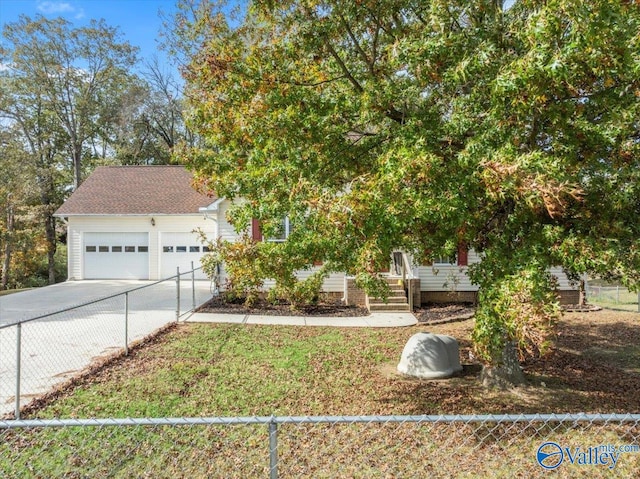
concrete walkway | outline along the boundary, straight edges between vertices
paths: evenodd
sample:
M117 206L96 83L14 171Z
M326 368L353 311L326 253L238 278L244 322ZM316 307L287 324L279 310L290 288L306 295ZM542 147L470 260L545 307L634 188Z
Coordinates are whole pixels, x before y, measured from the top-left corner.
M399 312L395 313L373 313L369 316L355 317L291 316L252 315L213 313L194 313L185 321L191 323L197 322L214 323L252 324L273 325L306 326L358 327L377 328L403 327L416 325L418 321L414 315L410 313Z

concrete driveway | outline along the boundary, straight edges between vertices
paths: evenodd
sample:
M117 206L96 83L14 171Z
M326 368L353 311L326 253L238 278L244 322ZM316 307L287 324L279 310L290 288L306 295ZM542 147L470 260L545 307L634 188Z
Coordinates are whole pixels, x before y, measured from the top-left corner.
M177 286L175 280L156 284L147 281L117 280L101 281L72 281L0 297L0 415L14 410L16 393L19 386L20 404L25 405L32 399L49 391L55 386L76 375L97 359L123 348L125 343L139 340L176 319L177 299ZM199 306L211 296L209 281L195 281L195 299L190 279L183 279L180 284L180 311L183 320L194 303ZM28 319L63 310L67 310L33 321ZM126 301L123 292L135 289ZM125 316L125 302L127 302L129 314ZM26 320L19 328L14 323ZM117 295L103 300L99 299Z

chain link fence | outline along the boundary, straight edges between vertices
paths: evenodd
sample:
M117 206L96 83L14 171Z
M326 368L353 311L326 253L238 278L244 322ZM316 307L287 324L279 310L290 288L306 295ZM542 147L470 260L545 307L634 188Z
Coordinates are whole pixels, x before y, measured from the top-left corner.
M637 477L640 472L640 415L526 415L310 417L266 417L0 421L0 476L5 477L42 477L257 478L411 478L438 477L544 477L552 471L559 477Z
M34 399L39 397L82 373L85 369L116 355L127 354L130 346L170 323L177 321L210 297L210 283L206 281L195 281L195 269L185 273L177 272L176 276L58 311L5 324L0 324L0 416L11 413L19 419L21 408Z
M640 294L629 290L622 286L607 286L593 285L589 284L587 287L587 298L590 303L607 308L640 312Z

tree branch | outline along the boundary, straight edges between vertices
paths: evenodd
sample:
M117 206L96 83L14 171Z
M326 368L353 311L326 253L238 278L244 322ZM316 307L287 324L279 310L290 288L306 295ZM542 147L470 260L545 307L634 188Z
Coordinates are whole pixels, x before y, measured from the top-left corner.
M363 93L364 89L351 73L341 58L331 44L331 43L325 35L326 45L329 51L334 58L338 63L344 75L350 82L359 93Z
M375 58L369 58L366 53L362 48L349 25L340 13L339 17L342 24L346 30L358 53L361 57L365 64L366 64L371 75L374 76L375 74L374 66L375 62Z

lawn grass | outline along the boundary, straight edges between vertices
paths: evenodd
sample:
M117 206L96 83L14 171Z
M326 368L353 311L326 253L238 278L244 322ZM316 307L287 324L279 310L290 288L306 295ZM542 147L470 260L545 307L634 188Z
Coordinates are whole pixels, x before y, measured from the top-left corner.
M595 286L590 289L588 297L589 302L602 307L615 310L638 312L638 304L639 296L637 292L630 291L621 286L605 286L600 287Z
M377 390L380 374L372 375L371 371L381 368L396 355L397 341L406 341L411 334L410 330L392 330L393 340L381 330L359 330L295 327L192 324L184 325L172 333L161 343L136 352L130 360L104 373L93 382L60 399L40 413L39 417L91 417L97 415L109 417L219 416L350 414L363 414L373 410L371 392Z
M605 312L567 314L561 325L558 346L550 357L524 365L531 385L511 391L486 391L478 384L479 367L469 359L472 320L442 325L391 329L358 329L241 325L184 324L62 395L31 418L245 416L381 415L597 412L608 413L639 412L640 315ZM311 424L279 426L280 477L542 477L544 472L535 462L536 448L545 440L555 440L564 445L586 447L603 444L640 444L640 426L601 426L466 424L406 424ZM0 447L0 475L12 477L268 477L268 433L265 425L219 426L69 428L5 432ZM459 339L465 372L448 380L429 381L400 377L394 370L408 337L422 331L450 334ZM561 466L558 477L609 477L611 471L601 466ZM636 477L640 471L640 454L627 454L615 468L616 477Z
M0 290L0 296L5 296L16 293L29 290L34 288L22 288L20 289Z

